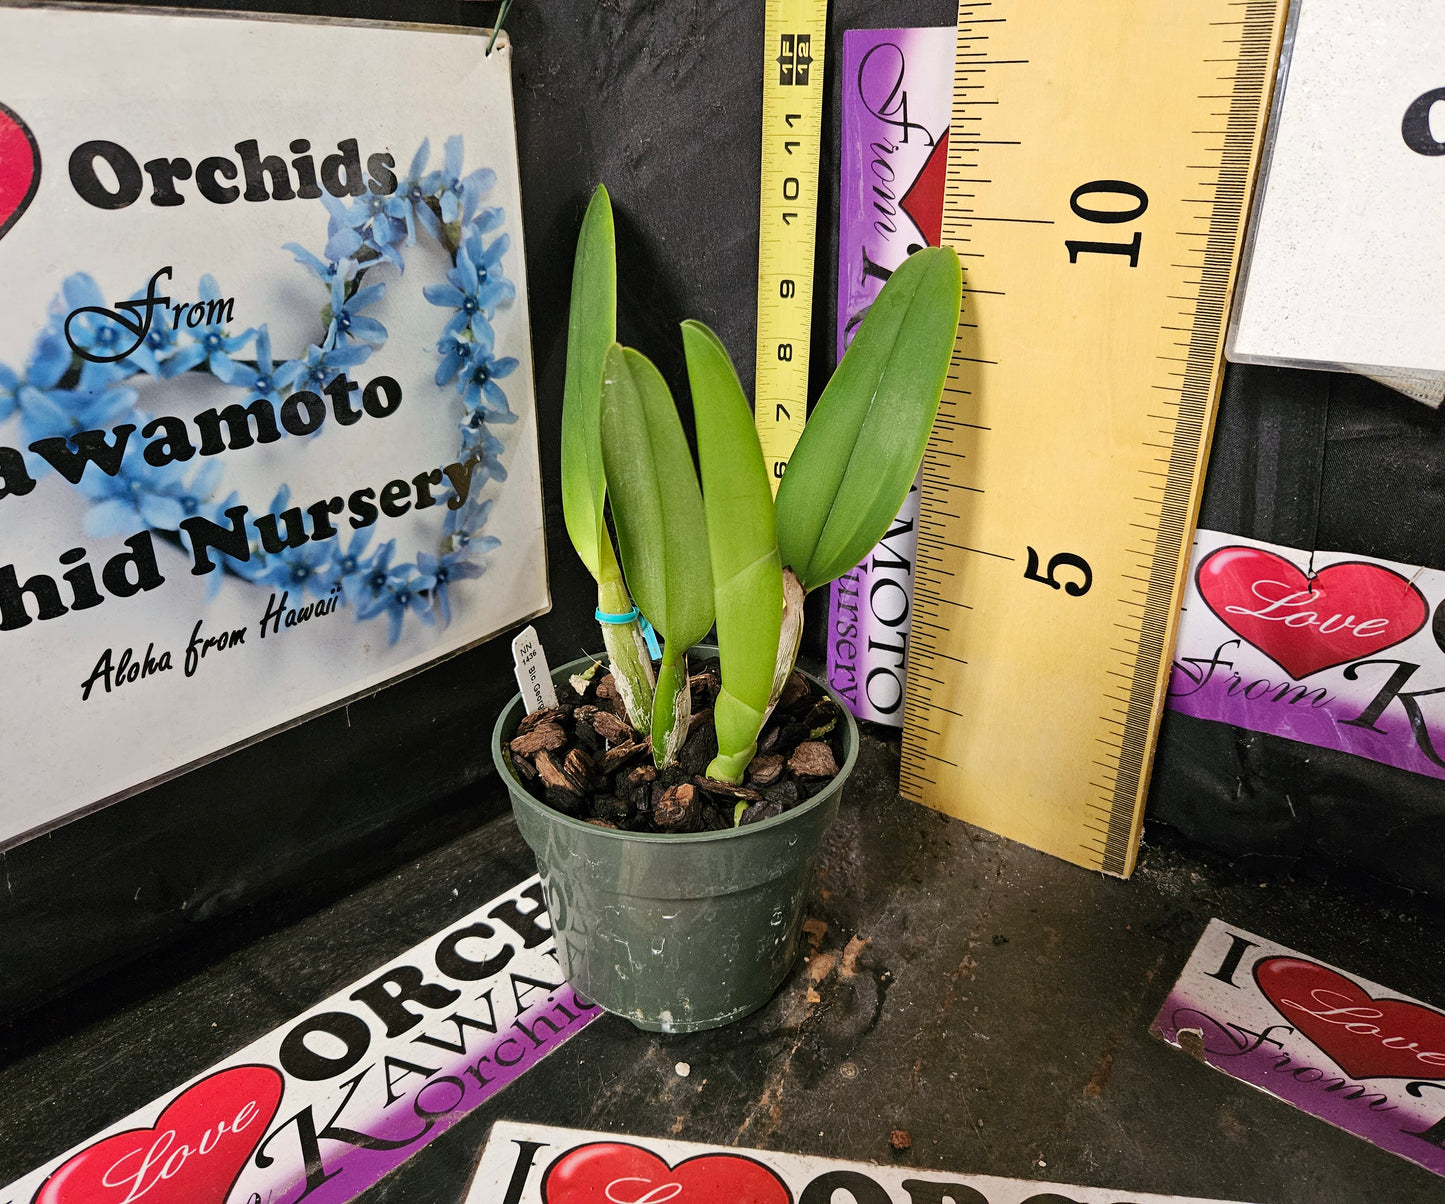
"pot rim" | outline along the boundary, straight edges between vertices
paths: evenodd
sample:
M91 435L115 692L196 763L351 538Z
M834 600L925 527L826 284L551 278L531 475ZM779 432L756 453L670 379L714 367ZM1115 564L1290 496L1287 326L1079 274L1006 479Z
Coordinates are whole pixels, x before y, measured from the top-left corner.
M837 706L845 724L846 737L844 762L827 786L802 804L768 819L742 827L736 826L719 831L680 834L637 832L600 827L563 814L533 796L505 760L502 731L523 700L520 691L511 698L498 717L492 732L492 757L499 774L512 787L509 791L514 808L521 803L550 823L555 823L589 838L671 846L691 846L745 837L780 827L808 814L839 791L855 768L860 742L856 720L842 699L825 680L803 669L797 669L809 680L820 687ZM605 664L603 657L587 655L552 669L552 681L566 681L571 674L590 664ZM718 649L711 644L696 644L688 652L717 656Z

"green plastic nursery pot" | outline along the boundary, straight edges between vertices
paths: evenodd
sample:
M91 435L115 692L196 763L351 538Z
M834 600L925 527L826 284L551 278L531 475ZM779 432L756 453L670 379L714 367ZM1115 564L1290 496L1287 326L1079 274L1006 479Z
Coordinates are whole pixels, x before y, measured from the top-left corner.
M503 753L525 713L518 695L499 717L493 733L493 759L509 790L518 827L536 856L564 975L585 998L649 1031L690 1032L725 1025L762 1007L777 990L795 962L804 910L824 834L836 815L844 785L857 760L857 726L838 696L819 682L838 705L845 725L843 762L837 777L812 799L772 819L720 832L668 835L606 829L565 816L533 797L518 780ZM594 662L585 657L552 672L559 683Z

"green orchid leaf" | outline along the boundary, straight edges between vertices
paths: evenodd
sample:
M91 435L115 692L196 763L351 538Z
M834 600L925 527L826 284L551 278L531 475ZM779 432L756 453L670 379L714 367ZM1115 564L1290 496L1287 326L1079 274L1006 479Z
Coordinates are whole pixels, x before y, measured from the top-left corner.
M772 690L783 609L783 586L771 489L751 410L726 350L713 331L697 321L682 324L696 426L717 623L722 679L714 710L720 753L707 769L707 777L738 783L756 750L757 737L767 713Z
M805 590L812 591L852 569L886 533L917 473L940 400L956 336L961 298L961 268L955 251L948 247L917 250L894 272L872 304L853 341L818 402L789 461L776 498L778 541L783 564L795 570Z
M603 519L607 484L601 450L599 412L603 363L607 349L616 340L616 273L614 224L609 195L600 184L591 198L579 233L571 294L561 437L561 473L564 522L575 549L595 579L602 581L613 555Z
M638 606L664 639L663 658L653 702L651 732L654 760L661 767L672 763L687 733L689 708L685 652L708 632L713 622L713 584L707 548L707 528L696 474L674 401L657 368L638 352L613 343L604 360L601 406L602 448L625 575Z
M604 361L601 412L602 446L625 575L634 598L643 613L679 656L707 634L713 622L713 583L708 559L706 524L696 473L678 413L667 385L654 365L638 352L613 343Z
M603 359L616 337L616 267L614 223L608 192L599 184L587 208L578 239L571 295L561 437L561 474L564 521L575 550L598 584L598 607L603 613L622 616L633 609L604 518L607 483L601 449L600 412ZM649 724L654 698L654 674L639 624L602 623L602 635L619 691L632 724L642 730Z

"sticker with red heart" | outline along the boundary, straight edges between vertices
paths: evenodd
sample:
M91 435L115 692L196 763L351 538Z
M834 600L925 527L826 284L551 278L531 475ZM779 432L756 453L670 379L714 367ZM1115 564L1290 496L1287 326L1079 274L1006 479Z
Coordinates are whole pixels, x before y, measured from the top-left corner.
M28 207L38 188L41 171L40 151L32 132L19 115L0 102L0 239L4 236Z
M545 1204L771 1204L792 1204L792 1192L771 1169L751 1158L735 1154L707 1154L684 1160L674 1167L643 1147L621 1142L595 1142L575 1148L554 1161L543 1177L542 1194Z
M1374 998L1351 979L1325 966L1293 957L1262 958L1253 969L1256 982L1270 1003L1300 1032L1322 1050L1353 1079L1404 1078L1419 1080L1445 1080L1445 1015L1424 1005L1404 1000Z
M284 1084L280 1072L267 1065L243 1065L224 1069L192 1085L167 1106L152 1128L127 1130L98 1141L66 1161L43 1183L32 1204L132 1204L143 1199L147 1204L223 1204L279 1106Z
M1424 625L1429 610L1425 598L1407 578L1380 565L1366 562L1344 562L1325 567L1311 579L1283 557L1259 548L1232 546L1215 550L1200 565L1196 575L1197 591L1215 615L1231 630L1275 661L1295 680L1369 656L1409 638Z

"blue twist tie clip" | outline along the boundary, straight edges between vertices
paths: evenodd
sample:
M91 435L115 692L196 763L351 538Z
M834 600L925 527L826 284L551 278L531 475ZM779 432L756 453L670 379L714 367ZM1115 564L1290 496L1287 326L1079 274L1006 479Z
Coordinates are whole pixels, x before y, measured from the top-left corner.
M594 616L597 621L609 624L626 624L635 621L640 621L643 636L650 656L654 659L661 659L661 647L654 629L650 623L634 605L630 611L623 614L612 614L601 611L600 607L595 610Z

